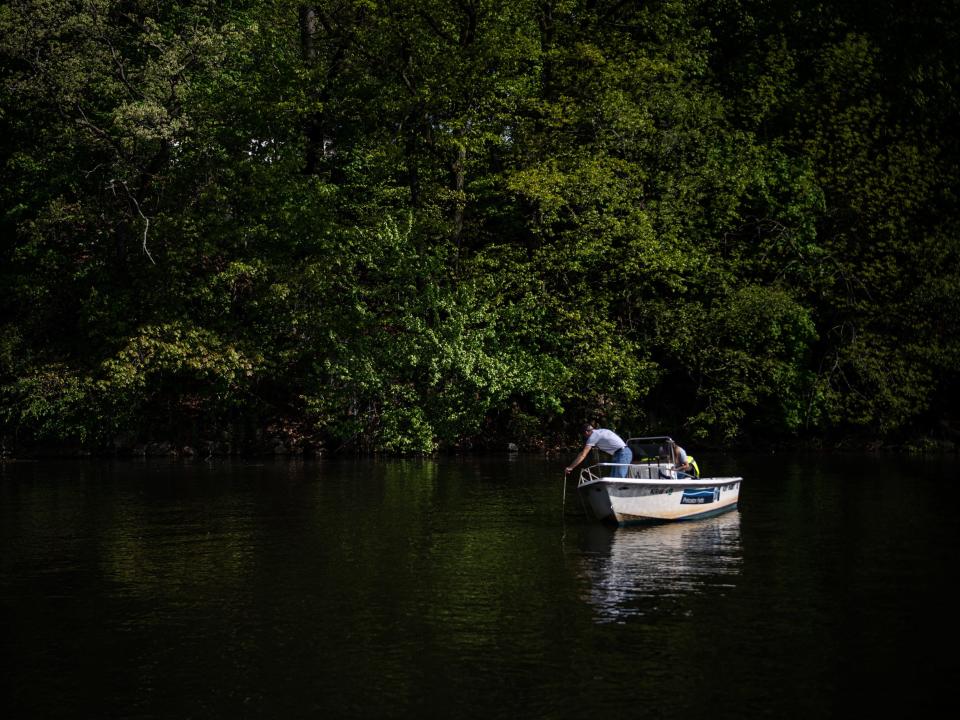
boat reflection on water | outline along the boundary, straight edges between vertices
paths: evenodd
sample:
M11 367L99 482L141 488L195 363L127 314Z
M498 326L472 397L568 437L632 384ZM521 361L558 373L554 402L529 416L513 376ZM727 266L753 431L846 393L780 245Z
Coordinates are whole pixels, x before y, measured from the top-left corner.
M669 610L675 602L693 593L734 587L742 565L739 510L703 520L659 524L641 527L617 528L594 526L585 529L581 559L583 572L590 585L585 589L585 600L596 608L601 622L619 622L631 616L658 615Z

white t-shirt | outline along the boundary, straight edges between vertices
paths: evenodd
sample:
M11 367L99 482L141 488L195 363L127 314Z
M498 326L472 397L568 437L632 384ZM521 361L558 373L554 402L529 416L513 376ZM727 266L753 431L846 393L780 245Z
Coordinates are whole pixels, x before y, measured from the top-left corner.
M623 448L626 444L617 434L610 430L606 429L594 429L585 444L598 449L611 455Z

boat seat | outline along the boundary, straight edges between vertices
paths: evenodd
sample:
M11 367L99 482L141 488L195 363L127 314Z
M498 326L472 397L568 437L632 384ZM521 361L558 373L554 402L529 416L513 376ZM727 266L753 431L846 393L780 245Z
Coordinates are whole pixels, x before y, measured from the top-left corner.
M634 479L675 479L674 476L666 466L654 464L631 464L628 469L627 477Z
M644 464L630 464L628 472L628 477L634 479L651 479L651 469L657 466L652 466Z

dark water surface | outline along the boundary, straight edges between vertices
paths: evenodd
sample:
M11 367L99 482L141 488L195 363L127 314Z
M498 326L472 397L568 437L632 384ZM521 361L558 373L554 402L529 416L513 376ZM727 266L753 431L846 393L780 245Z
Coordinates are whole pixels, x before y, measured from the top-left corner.
M958 474L953 461L883 456L717 457L697 453L708 473L744 475L739 510L716 518L677 525L608 529L587 519L572 488L563 496L562 463L529 456L421 461L15 463L0 469L0 716L7 718L305 718L309 717L606 718L840 717L872 710L915 714L941 706L958 681L955 581Z

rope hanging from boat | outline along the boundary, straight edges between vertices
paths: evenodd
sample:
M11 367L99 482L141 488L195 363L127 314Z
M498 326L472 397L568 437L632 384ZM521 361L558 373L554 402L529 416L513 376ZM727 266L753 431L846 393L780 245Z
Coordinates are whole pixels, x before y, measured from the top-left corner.
M562 513L561 517L562 525L563 530L561 538L561 543L562 549L565 539L566 528L565 523L565 507L566 485L567 477L566 472L563 477L562 484Z

